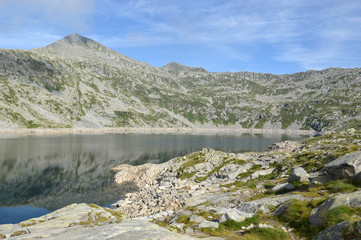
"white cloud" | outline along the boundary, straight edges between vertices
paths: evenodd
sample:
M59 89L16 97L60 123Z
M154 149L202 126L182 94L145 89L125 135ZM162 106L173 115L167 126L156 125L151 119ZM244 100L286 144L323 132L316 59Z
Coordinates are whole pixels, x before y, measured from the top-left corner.
M119 37L122 46L126 45L136 46L170 44L206 44L214 49L218 46L218 51L224 51L226 55L232 55L236 56L240 49L236 49L235 44L239 48L246 48L251 44L255 45L266 44L279 50L278 54L274 56L274 60L295 62L306 68L315 68L332 64L337 59L350 59L356 56L348 56L349 52L344 50L343 45L361 38L361 20L359 16L361 5L359 1L346 0L342 1L336 0L331 2L326 0L316 1L289 0L269 1L260 0L250 1L166 1L140 0L118 3L112 2L120 17L129 19L136 22L145 27L146 31L135 31ZM112 46L117 46L117 41L113 38ZM243 59L249 59L244 54Z
M2 0L2 4L0 6L0 19L2 24L0 26L3 31L18 31L22 29L25 30L31 28L47 28L52 25L58 28L66 29L76 31L83 31L87 29L89 25L88 23L94 11L95 0L19 0L15 1L11 0Z
M269 61L293 62L305 68L315 68L360 61L361 17L361 2L352 0L323 0L315 1L293 0L235 0L231 1L213 0L201 0L197 1L187 0L135 0L131 1L119 0L0 0L0 30L3 34L0 38L0 43L6 44L16 39L15 35L3 33L21 33L26 40L26 32L35 37L34 32L67 32L83 32L88 29L89 36L112 48L170 45L206 46L212 51L218 52L229 58L242 61L251 61L257 58L250 49L264 48L271 49ZM108 25L95 27L95 16L104 20ZM44 36L42 40L37 41L39 46L53 38Z

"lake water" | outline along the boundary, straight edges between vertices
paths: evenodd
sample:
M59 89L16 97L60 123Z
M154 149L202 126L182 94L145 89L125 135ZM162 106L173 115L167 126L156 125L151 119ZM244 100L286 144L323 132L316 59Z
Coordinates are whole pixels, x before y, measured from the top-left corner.
M296 140L303 138L302 136L278 135L200 135L183 135L161 134L156 135L130 134L105 134L101 135L74 135L50 136L4 137L0 139L0 224L9 223L16 223L34 217L43 215L72 203L93 203L103 206L107 206L123 197L125 193L136 190L131 183L124 186L116 186L113 182L114 173L109 170L113 167L125 163L137 165L147 162L163 162L177 156L200 150L205 147L229 152L260 151L266 150L268 146L275 142L289 139Z

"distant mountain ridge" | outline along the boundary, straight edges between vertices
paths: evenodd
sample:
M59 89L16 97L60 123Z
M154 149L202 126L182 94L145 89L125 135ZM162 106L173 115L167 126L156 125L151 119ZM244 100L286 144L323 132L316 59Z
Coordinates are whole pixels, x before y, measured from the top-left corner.
M153 67L146 63L134 60L95 41L77 34L72 34L45 47L28 51L0 49L0 128L38 127L51 128L75 128L86 127L90 128L111 127L186 127L198 128L209 127L256 129L281 129L296 130L300 129L320 131L352 127L361 128L361 68L350 69L332 68L322 70L280 75L246 72L213 73L201 68L190 67L173 62L159 68Z

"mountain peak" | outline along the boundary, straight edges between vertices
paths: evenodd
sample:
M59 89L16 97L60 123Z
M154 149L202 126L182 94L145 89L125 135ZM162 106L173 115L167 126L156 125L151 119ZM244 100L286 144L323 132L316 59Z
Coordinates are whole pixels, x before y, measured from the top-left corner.
M107 47L89 38L83 36L77 33L72 33L57 41L43 48L36 49L35 51L56 53L57 54L70 56L81 55L88 56L91 52L95 53L96 52L106 52L111 51Z
M189 71L196 72L207 72L207 70L201 67L191 67L184 65L181 64L176 62L171 62L162 67L162 68L172 72L185 72Z
M95 41L89 38L83 36L77 33L72 33L63 38L63 40L65 40L69 42L70 44L77 45L87 45L89 43L95 43L100 44Z

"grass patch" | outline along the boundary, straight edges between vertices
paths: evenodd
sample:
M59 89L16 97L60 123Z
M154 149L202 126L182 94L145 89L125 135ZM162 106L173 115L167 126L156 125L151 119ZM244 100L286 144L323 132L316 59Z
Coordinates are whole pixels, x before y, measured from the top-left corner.
M358 188L352 184L346 181L338 180L333 180L335 181L331 181L326 184L327 189L333 193L342 192L349 192L354 190Z
M38 128L42 125L33 122L32 120L28 121L27 120L26 127L29 128Z
M179 217L178 215L177 222L178 223L184 223L185 224L189 222L190 216L186 215L180 215Z
M233 231L239 230L243 227L246 227L252 224L256 225L259 224L261 219L259 215L254 215L254 216L250 218L246 218L244 221L240 222L230 219L222 223L225 227L227 229Z
M179 177L180 179L184 179L193 177L195 175L196 171L192 171L194 172L182 172Z
M324 213L322 217L323 221L323 226L326 228L334 225L341 222L346 221L358 220L361 212L361 208L352 208L348 206L339 206L334 208L333 208Z
M211 236L217 237L221 237L226 239L229 240L234 240L243 239L242 236L239 235L233 232L223 228L221 225L220 227L216 229L210 228L202 228L201 230L202 232L207 234Z
M242 235L242 239L247 240L280 240L291 239L288 234L281 229L277 227L275 228L253 228L246 232L246 233L243 237Z
M280 221L287 224L293 228L297 234L308 239L313 239L322 228L311 225L308 220L308 217L311 211L315 206L317 202L305 201L296 200L292 200L288 202L285 210L278 218Z
M242 179L249 176L255 172L262 169L262 166L260 165L254 164L256 165L254 165L247 171L243 173L240 173L237 177L237 178L241 178Z
M26 231L20 230L22 231L17 231L11 234L10 237L13 237L27 234L29 233Z
M192 167L197 164L205 162L204 161L204 154L202 154L198 152L197 152L190 155L188 155L187 160L177 171L179 175L180 178L183 179L192 177L196 172L195 171L191 172L185 172L184 170L188 168Z
M196 215L204 217L207 220L220 219L221 215L219 214L217 214L210 212L203 211L201 212L196 213Z

